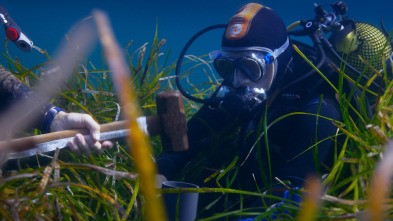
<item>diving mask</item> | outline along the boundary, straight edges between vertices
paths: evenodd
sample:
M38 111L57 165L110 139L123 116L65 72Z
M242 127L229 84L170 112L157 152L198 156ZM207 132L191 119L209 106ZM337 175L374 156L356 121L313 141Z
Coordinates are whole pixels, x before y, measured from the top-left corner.
M227 47L223 47L223 49L210 52L209 55L210 59L213 60L214 67L219 75L224 79L232 79L235 73L235 69L239 69L244 74L252 81L255 82L259 81L265 74L269 72L267 69L272 65L268 65L277 62L277 57L284 52L289 45L289 39L287 39L285 43L280 47L274 50L274 51L268 48L262 47L243 47L237 48Z

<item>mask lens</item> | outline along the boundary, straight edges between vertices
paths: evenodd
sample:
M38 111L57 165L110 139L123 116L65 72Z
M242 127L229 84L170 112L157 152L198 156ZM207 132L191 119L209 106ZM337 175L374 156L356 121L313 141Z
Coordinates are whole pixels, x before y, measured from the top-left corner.
M261 65L254 59L244 58L237 61L240 70L250 78L250 80L254 81L254 82L258 80L262 77L263 73L263 71Z
M227 79L233 77L234 69L234 64L230 60L222 58L217 58L219 59L215 59L213 63L215 68L217 72L222 78Z

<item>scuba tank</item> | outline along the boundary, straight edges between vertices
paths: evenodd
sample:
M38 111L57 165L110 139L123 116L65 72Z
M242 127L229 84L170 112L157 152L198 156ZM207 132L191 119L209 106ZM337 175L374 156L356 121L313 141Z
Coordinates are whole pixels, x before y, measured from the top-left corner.
M371 68L367 68L368 63L375 69L379 71L383 69L383 59L386 61L392 54L392 48L390 44L385 44L388 42L388 38L377 26L363 22L355 22L352 20L343 20L345 30L333 32L329 40L336 51L346 57L348 63L357 70L361 72L364 70L364 74L369 79L375 75ZM347 74L353 79L356 80L356 72L351 71ZM365 85L367 83L362 78L361 85Z

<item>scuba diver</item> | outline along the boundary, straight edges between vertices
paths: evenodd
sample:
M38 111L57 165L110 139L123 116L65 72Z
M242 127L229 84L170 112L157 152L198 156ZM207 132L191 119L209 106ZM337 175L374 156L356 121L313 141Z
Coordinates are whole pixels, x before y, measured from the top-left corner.
M48 103L40 108L40 115L33 125L30 127L39 129L43 133L47 133L71 129L84 128L88 129L91 135L85 136L78 134L68 144L71 151L76 154L84 154L91 155L92 152L102 153L106 149L110 149L114 144L110 141L99 142L100 138L100 126L89 114L75 113L67 113L61 108ZM33 92L20 80L4 67L0 65L0 113L4 113L7 109L19 100L24 100L25 102L29 102ZM33 47L33 43L22 30L13 20L5 9L0 5L0 21L4 27L6 36L10 40L21 50L28 53ZM7 154L0 153L0 167L7 159Z
M296 45L306 56L334 85L338 85L339 75L336 69L332 68L337 54L337 48L340 47L342 52L351 45L350 53L362 53L370 44L361 43L371 39L370 35L364 35L353 45L355 29L362 29L348 19L343 19L341 24L336 18L345 14L347 7L342 1L333 4L334 12L328 13L321 7L316 8L316 15L314 19L299 22L295 25L291 25L290 29L299 26L301 30L287 30L281 18L271 8L253 3L248 4L241 8L239 12L231 18L228 24L211 26L193 36L183 50L179 58L176 71L178 88L184 96L194 101L204 103L200 110L188 121L188 132L189 150L182 152L163 152L156 160L159 172L169 180L176 179L181 171L184 176L188 169L192 170L192 176L197 176L201 171L212 168L222 169L224 158L239 156L236 162L239 168L237 179L255 188L255 179L260 190L276 189L283 186L274 178L290 183L290 187L302 187L307 176L313 174L321 176L333 161L334 137L338 130L332 121L342 121L342 116L336 92L329 83L316 72L292 47ZM179 74L182 58L193 41L204 33L217 28L225 28L221 44L222 49L208 53L216 71L224 80L210 98L202 99L191 96L181 87ZM367 59L377 54L386 43L387 37L378 29L381 36L377 45L371 45L373 51L368 50ZM292 39L289 35L308 36L313 40L314 47ZM357 88L349 81L344 81L344 90L349 91L354 88L354 96L361 98L362 91ZM348 69L358 76L364 76L352 64L358 61L358 55L348 60ZM200 186L209 185L200 180L191 181ZM387 45L386 56L392 56L391 46ZM325 32L334 32L328 41L325 37ZM360 109L357 99L351 99L351 103ZM284 196L283 191L272 194ZM190 163L195 157L199 157L197 162ZM208 171L203 179L209 176L213 172ZM375 29L365 28L368 33ZM368 106L368 115L372 111ZM383 67L380 63L375 67ZM381 85L374 85L379 89Z

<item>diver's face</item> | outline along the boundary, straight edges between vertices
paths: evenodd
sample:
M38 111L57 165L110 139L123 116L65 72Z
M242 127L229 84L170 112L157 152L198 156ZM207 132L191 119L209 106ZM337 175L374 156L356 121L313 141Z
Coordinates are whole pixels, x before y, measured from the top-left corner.
M235 89L248 87L257 88L261 88L267 91L270 87L275 75L275 67L277 62L272 54L275 53L269 49L258 47L251 47L247 48L227 48L224 50L218 50L208 53L213 62L214 66L218 74L224 79L230 82Z
M287 39L283 45L273 50L268 48L258 46L244 47L223 47L222 50L216 50L209 53L209 56L213 63L216 70L219 75L228 82L231 82L235 89L247 87L251 87L261 89L268 91L272 85L276 74L278 61L277 62L277 57L287 49L289 45L289 39Z
M276 66L277 62L276 61L266 65L266 70L260 79L256 81L254 81L249 77L250 73L247 74L243 72L240 68L235 68L234 73L232 80L232 84L233 88L237 89L248 88L253 88L259 91L263 91L263 93L266 93L270 88L271 87L276 74Z
M235 68L234 73L234 75L232 81L232 86L236 89L246 87L254 87L256 82L254 82L245 74L238 68Z

